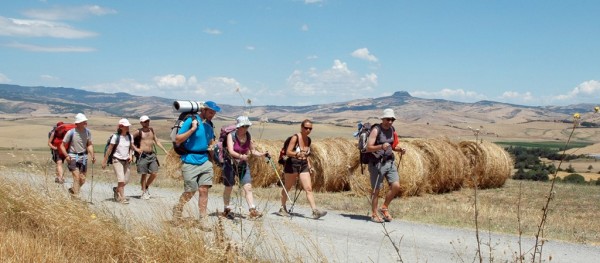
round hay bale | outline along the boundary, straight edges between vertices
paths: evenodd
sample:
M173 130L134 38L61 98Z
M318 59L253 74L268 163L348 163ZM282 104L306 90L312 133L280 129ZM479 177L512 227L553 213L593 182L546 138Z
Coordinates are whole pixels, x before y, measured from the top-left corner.
M427 180L425 180L426 174L429 170L428 165L423 159L423 152L418 148L408 143L403 141L401 145L406 149L406 153L401 157L399 153L395 151L395 165L397 165L400 179L400 191L397 196L418 196L431 191ZM370 177L367 164L360 165L358 156L354 163L348 167L349 173L349 180L352 192L359 196L370 196L372 192L370 181ZM389 190L389 184L384 183L383 189L379 192L379 197L384 197Z
M253 187L268 187L274 184L277 184L279 180L278 176L283 177L283 167L277 163L280 149L283 145L284 141L280 140L271 141L267 140L261 140L259 143L253 142L256 149L261 152L268 152L271 156L271 160L272 164L268 162L265 157L257 157L252 155L249 160L250 170L251 168L252 183ZM277 168L277 173L273 170Z
M464 141L459 143L459 148L467 159L470 167L471 173L463 182L463 185L469 187L474 187L476 182L478 187L479 188L494 188L503 186L505 182L510 176L514 166L514 162L508 153L501 147L493 143L485 141L479 143L471 141Z
M461 187L466 175L470 173L466 158L458 148L458 146L445 139L416 139L409 143L423 151L423 160L427 163L429 168L426 177L432 193L444 193L456 190Z
M351 190L348 175L348 166L358 162L358 151L353 141L343 138L328 138L312 142L310 159L314 169L313 180L313 191L322 191L335 192Z
M165 162L163 166L164 170L163 170L166 175L171 178L179 180L183 179L181 170L182 162L179 155L172 149L167 153L167 155L165 158Z

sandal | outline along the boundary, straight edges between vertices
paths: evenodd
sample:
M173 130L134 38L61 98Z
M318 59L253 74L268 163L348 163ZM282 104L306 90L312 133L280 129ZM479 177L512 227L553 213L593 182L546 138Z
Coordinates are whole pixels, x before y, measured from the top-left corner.
M379 223L383 223L385 221L377 215L372 215L370 221L371 219L371 222Z
M389 213L388 209L386 208L381 208L378 210L379 212L382 216L384 221L387 222L391 222L393 218L392 217Z

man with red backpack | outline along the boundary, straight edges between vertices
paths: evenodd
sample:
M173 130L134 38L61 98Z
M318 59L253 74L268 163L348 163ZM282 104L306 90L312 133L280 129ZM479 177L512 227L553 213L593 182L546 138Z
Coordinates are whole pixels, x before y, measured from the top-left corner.
M91 134L87 127L87 119L85 115L79 112L75 117L75 128L68 131L65 136L61 145L60 143L60 152L65 156L65 160L68 165L68 169L72 172L73 180L73 185L68 191L73 195L78 195L81 187L85 182L88 162L88 155L91 155L92 163L95 163L95 157Z

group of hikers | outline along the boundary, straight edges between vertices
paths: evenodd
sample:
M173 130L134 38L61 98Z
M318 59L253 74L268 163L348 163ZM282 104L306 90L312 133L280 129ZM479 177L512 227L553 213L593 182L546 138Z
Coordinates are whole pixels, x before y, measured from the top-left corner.
M206 101L199 110L184 120L173 141L175 146L182 146L186 151L181 155L184 190L172 210L174 220L182 220L184 206L198 191L198 208L201 219L208 217L208 193L213 184L213 166L214 158L211 153L216 140L212 120L221 109L215 102ZM137 173L141 175L141 199L150 199L149 187L157 176L159 164L157 157L156 146L167 152L150 126L150 118L144 115L140 117L141 128L131 133L129 129L131 125L126 118L119 120L117 132L111 136L102 163L103 170L111 163L117 179L117 186L113 188L114 200L123 204L128 204L124 189L130 178L130 165L136 156ZM370 200L372 210L371 221L378 223L389 222L393 219L388 210L389 205L400 190L398 169L394 162L394 151L404 154L405 150L397 142L397 135L392 125L396 118L392 109L385 109L381 118L381 123L373 126L368 136L366 152L372 153L368 163L372 191ZM235 218L234 209L230 204L231 194L237 178L239 186L243 189L248 208L248 218L260 218L262 214L255 205L252 190L252 177L248 161L250 155L267 158L271 162L269 153L258 151L251 139L249 128L253 125L247 116L240 116L236 119L235 130L227 134L225 145L222 180L225 187L223 195L224 209L219 215L231 219ZM311 161L311 140L309 136L313 128L313 122L307 119L300 123L300 131L290 137L288 146L281 152L287 157L283 164L283 187L281 191L281 206L278 212L280 216L289 217L291 212L286 205L290 197L287 192L299 181L312 210L312 218L319 219L328 213L317 207L313 195L311 177L314 171ZM93 149L92 136L87 126L87 117L79 112L75 117L75 127L64 134L61 145L56 145L55 131L50 134L48 144L53 153L53 159L56 163L56 183L64 183L62 164L66 163L73 177L73 186L67 190L76 197L85 181L89 160L94 164L96 160ZM378 196L385 177L390 187L382 205L378 207Z

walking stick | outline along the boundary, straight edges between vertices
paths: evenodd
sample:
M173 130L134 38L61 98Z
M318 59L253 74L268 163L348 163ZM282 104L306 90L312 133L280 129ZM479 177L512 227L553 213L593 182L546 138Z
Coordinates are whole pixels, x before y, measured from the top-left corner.
M91 188L90 192L89 203L93 204L93 196L94 180L94 163L92 163L92 167L91 172L92 170L91 177Z
M296 202L299 196L303 189L302 187L299 192L298 190L298 186L299 178L296 179L295 189L294 198L291 206L289 210L290 215L291 214L295 205Z
M278 172L275 165L272 161L270 157L271 156L267 157L266 157L271 166L274 170L283 188L285 194L288 200L292 200L289 195L288 191L286 190L285 185Z

